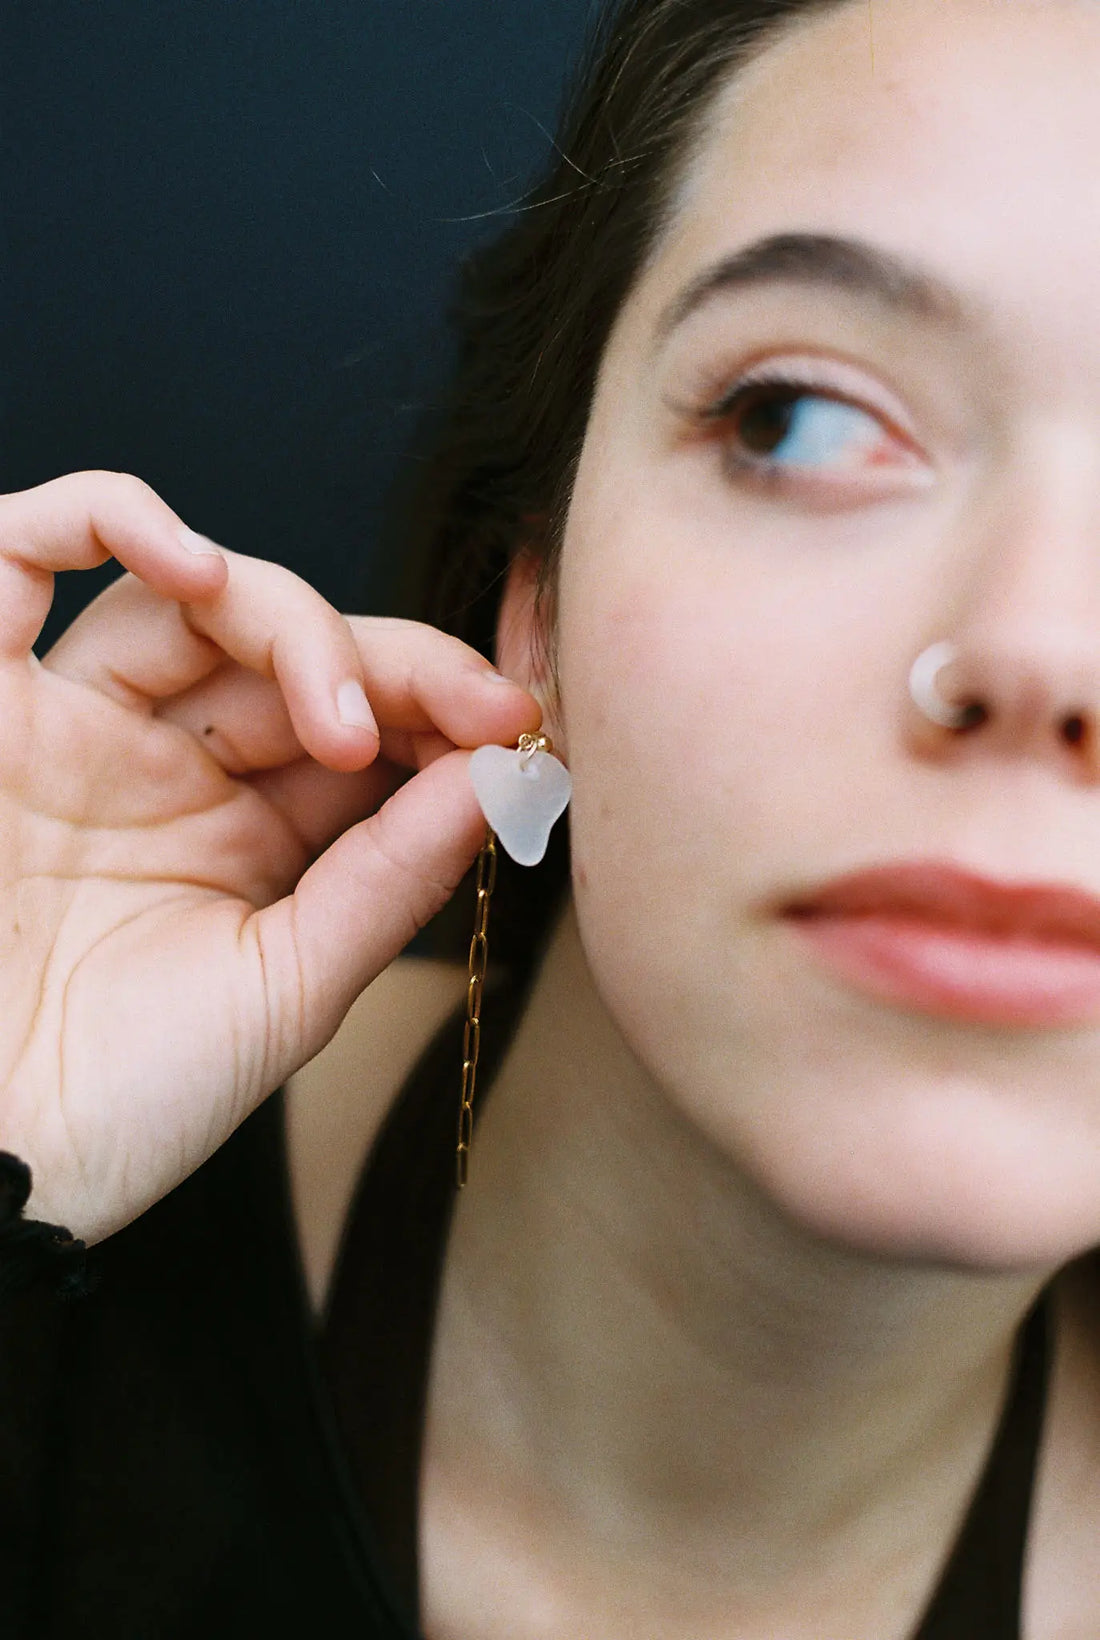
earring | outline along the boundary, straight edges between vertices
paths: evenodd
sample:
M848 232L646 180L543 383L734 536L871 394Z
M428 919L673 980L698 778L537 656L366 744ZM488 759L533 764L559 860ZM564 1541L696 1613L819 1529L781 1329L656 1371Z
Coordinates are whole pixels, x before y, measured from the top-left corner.
M469 761L470 779L489 828L478 861L476 919L470 948L466 1022L464 1031L462 1085L457 1148L457 1184L460 1189L466 1185L473 1126L473 1098L480 1042L480 1008L487 963L487 924L491 896L495 886L498 842L518 865L537 865L544 857L551 829L568 804L573 790L569 771L553 754L553 744L548 736L524 734L515 750L490 744L477 749Z

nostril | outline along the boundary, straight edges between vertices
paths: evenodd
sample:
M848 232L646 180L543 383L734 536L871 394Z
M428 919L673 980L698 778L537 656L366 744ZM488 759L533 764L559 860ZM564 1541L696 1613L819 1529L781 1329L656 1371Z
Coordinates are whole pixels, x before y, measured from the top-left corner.
M981 726L988 720L989 712L985 705L978 701L965 702L960 708L958 721L955 726L957 733L964 733Z
M1061 732L1067 744L1076 746L1084 741L1086 734L1086 724L1083 715L1074 713L1064 718L1061 725Z

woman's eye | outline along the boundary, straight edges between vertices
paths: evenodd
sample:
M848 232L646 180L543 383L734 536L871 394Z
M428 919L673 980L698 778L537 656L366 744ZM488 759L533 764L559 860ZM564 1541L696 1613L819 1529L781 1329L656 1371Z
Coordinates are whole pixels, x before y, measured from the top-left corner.
M888 434L879 417L839 397L826 394L810 383L778 377L738 384L704 414L707 421L721 426L724 452L733 469L773 483L797 478L801 471L810 476L844 476L872 467L911 465L911 456Z

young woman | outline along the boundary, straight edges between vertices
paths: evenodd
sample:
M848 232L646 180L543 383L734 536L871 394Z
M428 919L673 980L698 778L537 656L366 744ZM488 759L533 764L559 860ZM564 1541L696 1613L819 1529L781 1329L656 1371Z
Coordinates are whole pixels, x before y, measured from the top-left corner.
M10 1607L17 1635L301 1632L478 1640L944 1640L1068 1640L1100 1629L1100 1323L1090 1251L1100 1243L1100 204L1095 179L1100 12L1089 0L751 4L628 0L610 17L561 141L561 161L511 235L470 272L465 355L414 536L418 574L439 591L425 623L342 617L286 572L198 541L135 479L82 473L2 502L3 1146L33 1172L27 1218L65 1227L92 1247L95 1290L64 1304L9 1225L4 1377ZM482 1067L469 1189L452 1191L467 960L394 959L452 896L485 836L468 754L542 728L572 775L567 864L501 878L497 979L483 1009L500 1029ZM38 665L29 656L56 571L113 553L128 569Z

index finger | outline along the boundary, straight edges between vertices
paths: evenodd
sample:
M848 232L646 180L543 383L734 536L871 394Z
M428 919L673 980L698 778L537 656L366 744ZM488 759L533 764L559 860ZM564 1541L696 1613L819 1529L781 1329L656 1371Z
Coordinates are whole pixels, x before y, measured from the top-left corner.
M175 600L201 601L221 590L227 575L226 561L215 545L189 531L176 513L144 482L129 474L92 471L66 475L30 489L0 496L0 659L24 659L30 652L50 610L56 571L93 568L113 557L155 591Z
M492 737L495 722L500 722L500 734L514 738L526 730L533 732L541 726L542 709L533 695L521 684L499 673L484 657L461 639L422 622L399 617L354 615L346 617L359 651L367 693L381 729L424 734L439 729L455 747L473 749Z

